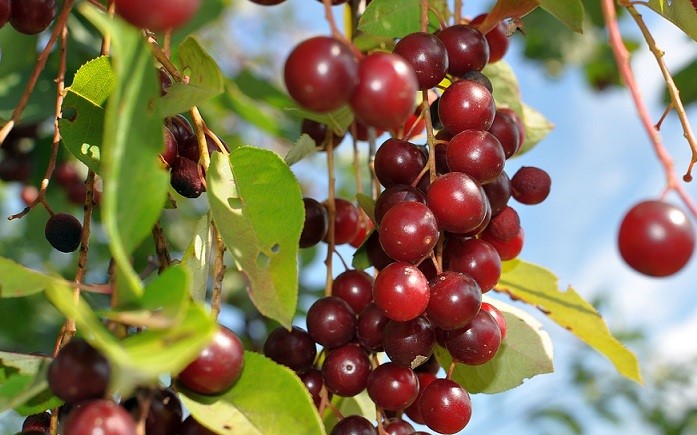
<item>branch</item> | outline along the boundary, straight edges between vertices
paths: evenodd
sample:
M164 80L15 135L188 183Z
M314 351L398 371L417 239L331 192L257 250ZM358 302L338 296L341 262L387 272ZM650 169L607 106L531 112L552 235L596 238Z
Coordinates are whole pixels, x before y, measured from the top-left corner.
M616 11L613 0L602 0L603 15L608 31L609 42L618 66L618 70L631 93L641 121L652 143L657 156L665 171L667 180L667 189L675 190L693 216L697 219L697 206L682 187L674 171L671 157L663 145L659 132L653 123L635 80L629 61L629 54L622 40L617 21Z

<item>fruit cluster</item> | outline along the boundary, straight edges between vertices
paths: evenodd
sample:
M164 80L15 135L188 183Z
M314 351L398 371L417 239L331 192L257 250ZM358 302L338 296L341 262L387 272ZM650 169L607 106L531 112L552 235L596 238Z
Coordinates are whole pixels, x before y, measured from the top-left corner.
M183 421L182 404L173 388L140 388L130 397L122 398L120 403L106 399L112 374L109 362L101 353L82 339L76 337L63 347L50 364L48 372L48 383L53 394L65 402L59 410L58 420L61 428L60 433L79 435L106 433L114 435L135 435L137 422L144 419L145 433L152 435L178 435L214 434L190 416ZM241 375L244 365L244 348L239 338L227 328L220 326L211 341L190 364L176 375L176 388L183 388L202 395L215 395L223 393L233 386ZM51 417L48 412L28 416L23 425L23 434L34 433L48 433Z
M57 4L56 0L0 0L0 29L9 22L10 24L17 32L28 35L33 35L41 33L49 27L55 18L57 11Z
M523 204L539 204L549 195L551 179L543 169L522 166L510 180L504 169L505 161L521 151L526 131L519 114L509 108L496 106L491 82L481 71L489 63L500 60L509 43L502 23L485 36L473 25L485 19L482 15L470 23L451 26L433 34L417 31L398 40L392 53L376 52L363 55L336 38L319 36L301 42L289 53L283 74L289 94L303 107L316 112L328 112L349 104L355 116L355 126L397 132L379 146L373 160L374 175L384 189L375 200L370 216L347 199L333 198L334 222L330 226L326 204L305 197L306 218L299 246L306 248L331 238L335 244L348 243L365 251L377 274L375 278L360 270L347 270L334 279L330 295L316 301L307 312L307 329L275 330L269 336L263 350L268 357L297 371L320 407L322 391L347 398L366 390L386 418L380 426L409 424L387 416L406 414L410 419L441 433L455 433L465 427L471 416L469 393L449 378L436 379L439 366L433 355L436 343L445 348L458 364L483 365L495 357L507 330L504 317L495 307L482 301L482 296L496 285L502 272L501 261L516 258L523 246L523 232L518 214L508 203L511 197ZM404 133L418 130L419 109L414 110L417 91L434 94L428 111L432 128L440 131L422 147L405 138ZM375 433L374 424L360 416L345 417L331 433ZM301 129L319 144L327 142L330 132L306 121ZM322 346L321 367L315 366L316 344ZM381 364L375 355L383 351L390 360ZM335 136L330 139L337 144L342 138Z

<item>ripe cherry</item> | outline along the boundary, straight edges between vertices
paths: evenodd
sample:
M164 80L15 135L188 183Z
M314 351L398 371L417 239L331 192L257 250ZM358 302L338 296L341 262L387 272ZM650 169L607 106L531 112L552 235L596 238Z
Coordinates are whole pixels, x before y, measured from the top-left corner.
M80 245L83 228L81 222L71 214L65 213L56 213L51 216L46 223L45 228L45 237L56 250L66 253L75 251Z
M511 192L514 199L523 204L530 205L538 204L544 201L550 193L551 185L551 179L548 173L540 168L522 166L511 179Z
M306 40L297 45L288 56L284 68L284 80L289 93L294 100L307 109L318 112L327 112L337 109L347 102L354 91L358 82L358 65L350 48L340 41L330 37L318 36Z
M308 311L306 320L307 324L308 332L314 341L329 349L340 347L348 343L354 336L357 322L355 313L348 303L344 300L335 296L329 296L316 300Z
M629 210L622 220L618 236L618 244L620 253L627 264L637 271L649 276L659 277L668 276L678 272L685 266L693 254L695 245L695 233L692 223L684 212L679 208L666 202L658 200L649 200L638 203Z
M86 402L81 406L72 410L65 421L64 429L64 433L72 435L92 435L96 434L111 435L136 435L136 423L128 412L122 407L112 401L106 400L95 400L90 402Z
M229 389L240 377L244 364L244 348L242 343L235 333L223 326L219 326L211 342L200 352L199 356L179 373L178 380L185 387L197 393L207 395L213 395L222 393Z
M109 363L103 355L84 340L78 338L72 340L62 348L50 364L48 372L48 382L52 392L58 397L69 403L76 403L88 399L96 399L104 396L108 387L111 373Z
M404 322L390 321L385 327L383 333L383 346L391 361L398 365L414 369L427 361L433 352L435 344L435 332L432 324L430 320L423 316Z
M459 362L469 365L480 365L489 361L494 358L501 344L501 330L497 322L487 310L480 310L474 318L464 327L456 330L446 331L445 342L445 346L453 358Z
M430 186L427 193L427 202L429 207L435 215L440 228L453 233L462 234L468 233L478 227L486 217L487 208L486 204L487 200L478 182L468 175L460 172L449 172L436 179Z
M197 12L201 4L201 0L116 0L116 10L119 15L134 26L160 32L168 29L180 27L191 19Z
M395 46L393 52L402 56L414 69L420 89L426 89L434 87L442 81L446 74L448 67L448 54L445 45L435 36L431 34L423 32L416 32L405 36Z
M330 435L377 435L377 430L369 420L359 415L351 415L345 417L337 423L331 431Z
M395 262L382 269L374 281L373 294L375 304L392 320L403 321L414 319L423 313L427 307L430 294L428 282L423 274L416 266L403 262Z
M376 52L365 57L360 63L358 73L359 80L354 92L350 99L350 104L357 118L367 125L382 129L393 129L402 126L414 109L416 94L418 87L416 75L412 67L400 56L396 54ZM341 84L346 87L346 82Z
M466 72L475 70L478 71L482 70L489 60L490 55L488 43L484 35L472 26L459 24L442 30L436 35L443 43L447 50L449 61L448 71L451 75L460 76Z
M400 184L407 185L411 185L427 163L427 157L417 146L409 142L397 139L390 138L381 145L378 149L375 156L374 165L376 177L384 187L389 187Z
M368 304L372 302L372 295L373 277L364 271L358 269L345 271L340 274L333 280L331 292L333 296L337 296L347 302L356 313L360 313Z
M145 414L145 433L148 435L169 435L178 432L181 426L183 413L181 403L176 393L170 389L159 388L152 391L145 389L138 389L138 395L122 402L122 406L130 412L134 420L139 421Z
M464 428L468 423L471 417L471 400L468 392L459 385L453 381L448 379L437 379L433 381L424 389L419 398L419 412L426 425L433 430L445 434L453 434L458 432Z
M358 208L351 202L340 198L335 198L334 203L335 208L334 229L334 243L338 245L341 244L350 243L356 236L359 230L359 222L360 216ZM327 243L329 239L329 233L328 232L324 239ZM327 206L326 200L323 206Z
M447 165L450 171L466 173L482 185L495 180L503 170L505 162L504 150L498 139L491 133L480 130L465 130L455 135L448 144L446 150Z
M11 1L9 0L0 0L0 28L4 27L5 24L9 21L10 15L10 5Z
M380 224L383 217L390 208L397 204L405 202L418 202L426 205L426 197L422 191L415 187L404 184L397 184L386 189L379 195L376 201L374 210L376 222Z
M446 271L430 281L431 295L426 312L429 318L436 326L446 330L461 328L473 319L479 310L482 302L482 294L478 284L471 276L459 272Z
M479 130L489 130L495 118L495 103L491 92L484 86L474 81L468 80L460 80L450 85L444 92L439 101L438 110L440 120L446 130L454 135L468 129Z
M327 233L328 225L328 216L326 208L319 202L311 198L303 198L303 202L305 211L305 217L302 231L300 236L299 245L300 248L306 248L314 246L324 239Z
M435 215L426 205L419 202L404 202L393 206L385 214L380 223L379 236L380 242L385 252L391 257L398 261L415 263L429 254L435 247L439 238L439 230Z
M454 238L449 240L444 253L451 271L459 272L467 274L474 278L478 284L483 294L490 291L497 283L501 275L501 260L496 251L490 244L483 240L479 239L468 239L464 240Z
M55 17L57 12L57 4L55 0L10 0L9 21L12 27L17 31L23 34L32 35L40 33L47 29Z
M316 355L316 347L314 342L307 331L294 325L290 331L282 327L278 327L270 333L265 342L263 350L264 355L279 364L284 365L299 373L305 372L311 368L314 362Z
M418 378L411 368L400 366L390 362L381 365L376 368L370 373L367 383L367 390L370 397L377 406L389 411L398 411L403 409L412 404L416 400L419 389Z
M497 323L499 327L501 334L501 340L503 341L506 335L507 329L507 325L506 320L502 312L495 306L487 302L482 302L481 309L485 311L492 316Z
M371 369L370 360L366 352L358 345L351 343L335 349L331 350L327 355L322 366L323 379L328 390L339 396L346 397L350 397L359 393L365 389Z
M501 59L507 52L509 44L509 40L505 23L500 22L484 35L488 43L490 55L489 58L489 63L493 63ZM481 14L473 19L470 24L476 27L479 24L485 20L487 14Z

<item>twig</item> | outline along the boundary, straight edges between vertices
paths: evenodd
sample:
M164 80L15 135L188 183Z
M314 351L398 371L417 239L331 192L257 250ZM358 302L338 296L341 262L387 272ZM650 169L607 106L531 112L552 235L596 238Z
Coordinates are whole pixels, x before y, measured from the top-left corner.
M332 33L332 36L337 39L343 40L344 37L339 30L333 15L332 9L332 5L331 0L322 0L324 7L325 14L325 18L329 25Z
M334 166L334 136L330 134L325 153L327 157L328 187L328 198L325 204L328 213L327 252L325 261L326 271L325 296L330 296L333 282L332 262L335 249L335 220L336 216L335 195L336 192Z
M40 75L44 68L55 43L65 27L71 10L76 0L65 0L64 6L60 13L50 37L43 50L40 54L27 84L20 98L20 100L13 112L10 120L0 130L0 144L2 144L15 124L19 123L22 114L27 104Z
M152 36L148 36L147 41L155 58L176 81L182 81L183 79L179 71L175 65L171 61L166 52L162 50L158 44L156 39Z
M667 188L675 190L693 216L697 218L697 207L681 185L673 169L672 159L664 147L659 133L652 121L637 85L629 61L629 54L622 40L617 21L616 11L613 0L602 0L603 13L609 36L609 41L618 66L618 70L628 87L632 96L641 121L652 143L653 147L666 174L667 182Z
M420 21L421 31L423 32L427 32L428 28L428 18L429 4L428 0L421 0L421 8Z
M169 253L168 248L167 241L162 228L159 221L155 223L152 229L152 234L155 245L155 248L158 259L158 272L161 273L170 266L171 262L171 257Z
M639 27L652 53L657 61L667 87L671 100L671 105L676 111L683 129L683 133L691 149L692 155L691 162L686 173L683 178L686 181L691 180L691 168L697 160L697 142L686 114L684 106L679 95L679 91L676 86L672 76L663 59L664 53L657 45L642 17L633 5L627 3L625 6Z
M206 130L206 125L197 107L195 106L191 108L190 112L193 122L199 148L199 163L207 170L210 164L210 156L208 153L208 149L205 132Z
M462 0L455 0L454 5L454 23L459 25L462 19Z
M222 304L222 291L223 281L226 269L224 262L224 253L226 249L215 223L213 221L212 226L212 234L216 244L216 256L214 264L214 282L211 300L211 317L215 320L217 320Z

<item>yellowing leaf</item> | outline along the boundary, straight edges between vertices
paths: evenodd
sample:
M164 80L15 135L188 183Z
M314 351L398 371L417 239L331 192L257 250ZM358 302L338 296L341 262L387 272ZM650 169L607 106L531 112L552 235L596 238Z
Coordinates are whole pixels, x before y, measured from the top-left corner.
M694 40L697 41L697 11L690 0L674 0L671 2L667 2L660 0L650 0L647 6L655 11L670 21L683 31Z
M494 290L509 294L513 299L520 300L537 307L541 310L552 320L569 331L591 347L609 359L620 374L639 383L643 382L636 356L611 334L604 320L591 304L586 301L571 288L563 292L558 288L557 277L547 270L539 266L518 260L512 260L504 263L503 275Z

